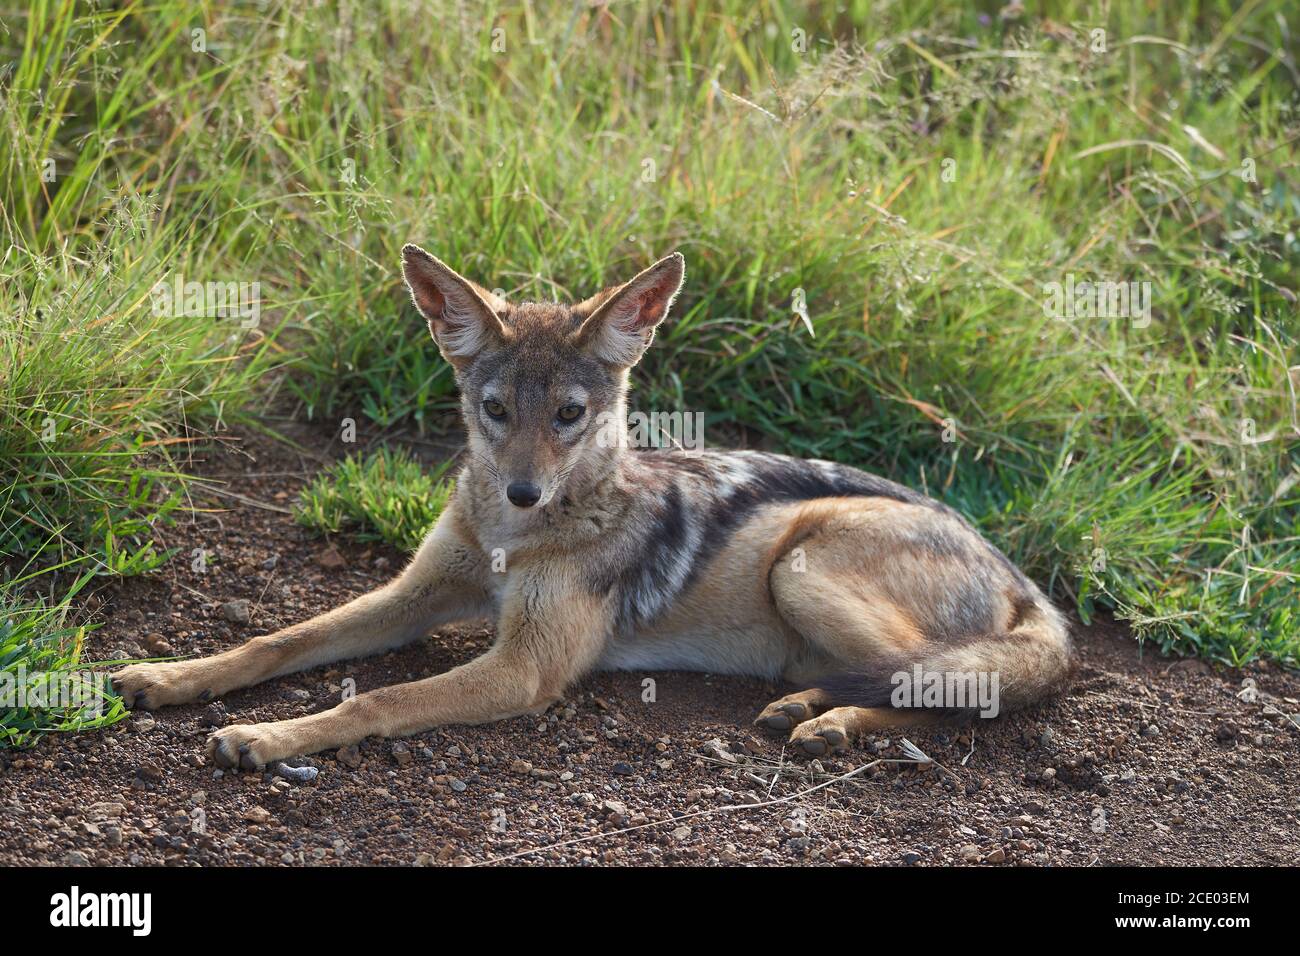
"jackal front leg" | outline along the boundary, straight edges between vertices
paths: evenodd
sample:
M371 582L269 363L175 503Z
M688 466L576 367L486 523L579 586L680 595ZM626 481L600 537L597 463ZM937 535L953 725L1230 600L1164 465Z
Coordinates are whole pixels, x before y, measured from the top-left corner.
M337 609L269 635L254 638L238 648L197 660L130 665L112 674L113 683L128 707L149 709L207 699L278 676L338 660L378 653L420 638L438 624L488 614L489 601L483 585L488 570L482 551L467 544L455 530L449 507L406 569L396 580Z
M368 736L390 737L408 735L444 725L484 723L540 711L561 696L566 685L590 669L599 657L611 622L607 598L574 590L527 588L506 596L496 644L484 656L429 679L367 692L326 711L285 721L226 727L210 735L207 754L219 766L255 769L280 759L353 744Z

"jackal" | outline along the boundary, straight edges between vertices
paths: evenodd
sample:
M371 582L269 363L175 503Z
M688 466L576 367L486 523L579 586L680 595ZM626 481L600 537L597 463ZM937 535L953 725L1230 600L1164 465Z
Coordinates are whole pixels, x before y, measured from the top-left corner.
M635 450L609 438L607 422L627 422L627 379L667 315L685 277L680 253L576 305L511 303L461 276L416 245L405 246L401 265L411 296L457 379L468 440L466 458L450 501L407 568L390 583L331 612L206 659L127 666L113 677L128 706L150 708L201 700L287 673L402 646L449 622L494 617L496 643L479 658L431 678L360 694L325 712L283 721L229 726L210 735L207 752L218 765L248 768L377 736L408 735L446 724L490 722L546 709L573 682L594 669L692 670L780 679L806 688L770 703L755 721L812 756L841 751L861 732L930 718L935 711L891 707L891 675L927 672L998 674L1002 709L1031 702L1049 691L1070 665L1070 641L1064 619L1034 584L953 510L915 491L844 465L749 451L685 455L669 450Z

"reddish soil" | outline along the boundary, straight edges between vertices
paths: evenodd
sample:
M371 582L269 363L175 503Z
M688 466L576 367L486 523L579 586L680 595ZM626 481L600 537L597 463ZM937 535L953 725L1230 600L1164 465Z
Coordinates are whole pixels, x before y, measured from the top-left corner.
M1300 863L1300 819L1297 808L1300 676L1267 664L1236 672L1144 653L1121 625L1105 623L1077 630L1078 672L1061 696L1032 711L907 736L932 762L906 763L900 736L872 736L844 757L807 762L749 724L757 712L786 689L762 681L678 673L593 675L544 715L477 727L448 727L399 741L366 740L355 754L318 754L293 763L319 771L309 782L266 773L223 772L205 763L204 740L214 725L289 718L334 705L349 678L363 691L444 671L485 651L492 637L488 623L475 629L448 629L399 652L313 670L232 694L219 702L138 714L105 731L45 737L30 751L0 753L0 864L320 865L481 863L656 864L936 864L1023 865ZM163 571L100 591L96 616L106 621L87 641L87 660L144 655L162 639L179 655L209 654L325 610L372 588L393 574L403 558L387 548L335 541L342 566L284 511L318 464L265 439L250 439L208 455L196 470L225 479L240 498L195 497L207 509L168 533L179 553ZM253 611L247 626L226 621L221 604L247 598ZM205 574L190 570L192 548L211 553ZM643 701L644 679L654 679L655 701ZM1257 683L1257 696L1241 692L1247 677Z

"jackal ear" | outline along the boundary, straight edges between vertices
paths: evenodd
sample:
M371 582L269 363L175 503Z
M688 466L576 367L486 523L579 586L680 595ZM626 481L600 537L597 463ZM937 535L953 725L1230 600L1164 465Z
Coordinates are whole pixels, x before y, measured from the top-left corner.
M509 307L504 300L461 276L438 259L413 243L402 248L402 272L414 304L427 321L432 335L442 354L450 363L459 368L486 349L505 340L509 334L498 316Z
M684 279L684 257L679 253L673 253L642 272L625 284L585 302L574 308L579 315L590 311L575 334L577 343L606 363L628 368L636 364L650 344L656 327L667 315Z

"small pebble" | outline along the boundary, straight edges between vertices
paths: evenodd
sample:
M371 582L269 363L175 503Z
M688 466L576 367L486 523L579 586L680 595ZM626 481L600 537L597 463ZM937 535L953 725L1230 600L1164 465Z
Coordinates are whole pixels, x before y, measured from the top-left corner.
M223 603L220 608L222 615L225 619L234 623L243 624L249 623L251 615L250 602L244 598Z
M275 768L275 774L295 783L308 783L315 780L319 773L318 769L312 766L290 767L283 763L278 763Z

